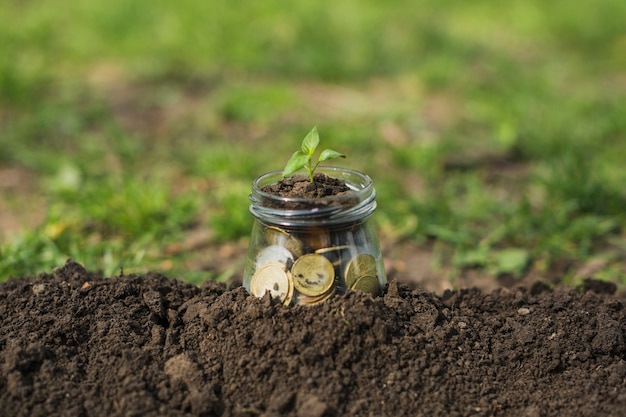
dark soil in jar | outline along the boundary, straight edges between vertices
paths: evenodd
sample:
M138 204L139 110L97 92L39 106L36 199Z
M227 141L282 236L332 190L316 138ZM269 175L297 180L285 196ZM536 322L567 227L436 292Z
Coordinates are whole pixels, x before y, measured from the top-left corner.
M303 199L316 199L333 196L345 195L353 192L344 181L339 179L330 177L322 173L314 173L313 183L308 176L298 175L291 177L284 178L275 184L268 185L262 188L263 192L285 198L294 199L292 198Z
M260 190L275 197L277 199L264 199L263 205L272 208L292 210L303 210L315 208L337 206L348 208L358 203L358 199L350 197L355 194L354 190L350 189L345 181L318 172L314 174L314 180L312 183L308 176L298 175L281 179L278 183L267 185Z
M11 280L0 285L0 415L25 416L71 415L76 416L382 416L621 416L626 408L626 310L624 300L612 294L614 288L589 282L584 288L550 287L543 285L485 293L468 288L436 295L393 281L379 298L352 292L313 306L287 307L248 295L245 289L208 282L199 287L157 274L129 275L104 278L70 261L63 267L50 274Z

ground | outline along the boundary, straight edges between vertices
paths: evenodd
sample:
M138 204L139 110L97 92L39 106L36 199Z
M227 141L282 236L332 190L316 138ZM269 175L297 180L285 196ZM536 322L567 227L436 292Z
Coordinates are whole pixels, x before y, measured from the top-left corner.
M354 292L312 307L286 307L249 296L241 286L231 288L211 282L197 286L157 274L127 275L105 278L89 272L82 266L69 260L64 267L37 277L14 279L0 285L0 415L146 416L167 415L212 416L397 416L401 415L498 416L619 416L626 407L626 311L623 298L613 295L614 285L592 281L577 289L539 284L527 288L501 289L490 292L467 289L436 294L393 279L381 298Z

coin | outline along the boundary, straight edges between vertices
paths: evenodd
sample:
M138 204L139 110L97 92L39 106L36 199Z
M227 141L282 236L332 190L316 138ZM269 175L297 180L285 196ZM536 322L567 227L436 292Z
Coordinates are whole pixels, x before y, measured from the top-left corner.
M322 248L328 247L330 243L330 236L328 230L324 228L309 228L301 236L305 246L315 250Z
M300 305L312 305L320 303L326 300L335 295L336 291L336 287L332 286L327 292L318 296L312 297L301 295L298 298L297 303Z
M268 244L272 245L279 244L281 240L286 239L290 234L285 230L275 226L266 226L264 232L265 239Z
M293 263L294 256L284 247L277 245L268 246L259 252L256 258L256 265L257 269L269 263L276 262L283 264L283 269L287 269L289 265Z
M293 302L294 294L294 289L292 277L290 272L288 271L286 272L289 283L287 296L285 298L282 302L285 306L289 306Z
M306 254L296 260L291 269L292 276L295 289L305 296L317 296L326 293L333 285L335 275L333 266L329 260L321 255L313 254Z
M339 251L343 250L348 249L352 246L349 245L343 245L339 246L333 246L325 248L322 248L315 250L316 255L317 254L323 254L335 251Z
M257 269L251 279L250 286L250 291L252 295L260 298L264 296L268 290L272 298L277 299L284 303L293 292L293 284L284 268L284 264L277 262L270 262Z
M357 290L375 295L379 295L378 294L380 290L380 285L377 277L370 275L364 275L357 279L351 287L352 290Z
M282 246L292 253L296 257L303 255L302 242L285 230L274 226L268 226L265 230L265 238L266 242L270 245Z
M376 262L374 256L367 254L359 254L349 262L345 269L344 276L347 288L351 288L360 277L367 276L376 276L377 274Z

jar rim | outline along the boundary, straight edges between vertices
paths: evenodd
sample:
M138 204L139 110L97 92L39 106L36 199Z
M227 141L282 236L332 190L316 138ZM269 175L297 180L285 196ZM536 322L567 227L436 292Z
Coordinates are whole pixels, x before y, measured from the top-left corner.
M257 218L271 223L285 225L297 225L309 223L336 223L352 221L369 216L376 208L375 198L376 194L372 180L367 174L351 169L338 167L320 166L315 171L345 181L348 187L354 192L341 195L316 198L292 198L284 197L262 191L263 186L273 184L282 179L282 171L271 171L256 178L252 184L250 212ZM281 208L280 205L286 205L298 208Z
M262 191L263 187L274 183L282 178L282 171L276 170L262 175L256 178L252 184L253 191L268 201L310 203L318 200L329 201L339 201L354 198L354 194L349 194L316 198L299 198L283 197ZM373 186L373 181L367 174L351 169L326 166L321 166L316 169L316 172L320 172L332 177L344 180L350 189L358 194L363 193L367 193ZM360 185L355 183L352 177L361 179Z

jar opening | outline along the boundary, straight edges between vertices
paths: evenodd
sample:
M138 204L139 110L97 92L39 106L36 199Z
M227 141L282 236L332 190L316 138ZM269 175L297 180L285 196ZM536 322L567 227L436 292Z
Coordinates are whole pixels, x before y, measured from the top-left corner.
M252 187L250 211L257 218L265 222L288 226L294 226L310 224L333 224L353 221L367 217L375 210L376 206L375 198L376 194L371 178L365 174L354 170L335 167L318 167L316 171L345 182L351 192L339 195L319 198L288 198L265 192L261 189L267 185L275 184L282 179L282 171L273 171L259 177L253 182Z

